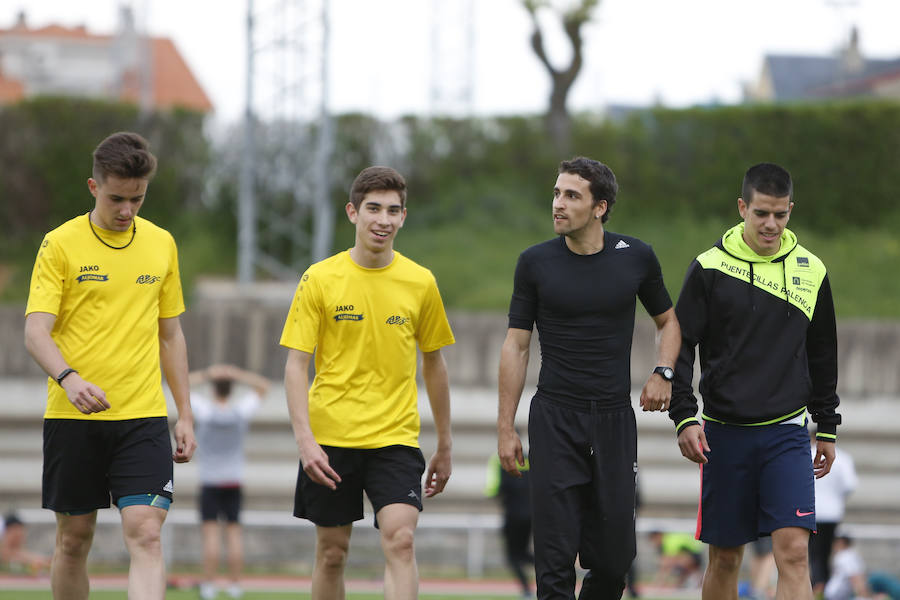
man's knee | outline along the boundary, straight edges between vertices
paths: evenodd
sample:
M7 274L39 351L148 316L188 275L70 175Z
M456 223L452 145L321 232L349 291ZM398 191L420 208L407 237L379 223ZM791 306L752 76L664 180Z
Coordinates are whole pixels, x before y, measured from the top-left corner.
M162 518L154 512L148 512L148 510L139 510L126 509L123 513L123 532L127 545L131 548L139 548L145 551L157 553L161 551L161 538ZM151 508L149 510L155 511L160 510Z
M316 550L316 558L317 566L332 571L342 572L346 563L349 550L349 532L339 531L330 531L329 527L328 529L319 529Z
M325 569L332 571L343 571L345 565L347 560L348 552L347 547L332 545L319 548L317 552L318 563Z
M156 552L161 550L161 533L159 528L150 523L146 523L132 529L128 537L128 541L132 544L137 546L147 551Z
M773 548L777 564L779 568L799 569L808 570L808 536L803 534L803 531L796 534L779 535L776 539Z
M399 560L408 560L412 558L414 554L414 545L415 529L410 526L401 526L389 532L382 532L382 544L386 556Z
M56 540L56 552L66 556L75 558L86 557L90 550L92 544L95 528L94 523L82 522L78 523L72 523L58 526Z

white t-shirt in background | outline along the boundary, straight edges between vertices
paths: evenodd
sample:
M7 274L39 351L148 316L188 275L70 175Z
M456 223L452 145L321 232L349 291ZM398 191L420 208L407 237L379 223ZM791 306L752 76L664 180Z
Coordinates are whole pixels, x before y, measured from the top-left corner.
M191 401L195 422L195 427L198 444L197 454L199 478L202 485L221 486L242 486L245 460L244 451L244 441L252 418L262 399L253 391L233 396L225 404L217 402L205 394L192 393Z

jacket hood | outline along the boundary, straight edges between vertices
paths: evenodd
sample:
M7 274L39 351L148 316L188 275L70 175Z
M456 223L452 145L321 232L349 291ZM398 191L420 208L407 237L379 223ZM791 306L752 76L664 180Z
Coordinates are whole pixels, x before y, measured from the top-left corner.
M739 259L749 263L780 262L799 244L796 235L786 227L782 232L779 249L775 254L768 256L760 256L744 241L743 236L745 224L741 222L728 230L716 245L729 254Z

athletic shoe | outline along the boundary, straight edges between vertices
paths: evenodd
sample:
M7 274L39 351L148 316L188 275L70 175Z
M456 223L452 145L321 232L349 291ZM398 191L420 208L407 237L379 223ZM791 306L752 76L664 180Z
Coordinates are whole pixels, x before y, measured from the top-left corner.
M199 592L201 600L213 600L217 595L217 590L215 584L212 582L201 582L199 588Z

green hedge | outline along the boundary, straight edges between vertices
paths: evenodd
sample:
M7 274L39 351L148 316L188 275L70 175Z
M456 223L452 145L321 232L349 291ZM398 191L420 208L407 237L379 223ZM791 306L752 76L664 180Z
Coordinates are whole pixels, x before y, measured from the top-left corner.
M159 168L141 215L164 222L177 222L177 214L197 205L210 155L209 144L203 133L203 116L197 113L177 110L141 115L135 105L66 98L43 97L4 107L0 111L0 232L3 250L14 252L21 244L32 244L50 229L94 206L86 183L91 174L93 148L104 138L114 132L124 130L136 131L146 137L159 160Z
M795 177L795 201L806 225L833 231L846 226L875 227L897 224L898 207L893 194L900 186L900 103L862 103L734 107L639 111L622 123L604 122L589 114L574 117L574 153L591 156L610 164L620 180L620 206L633 205L643 214L733 218L743 170L752 163L771 160L785 165ZM90 172L90 153L98 141L114 130L137 130L149 138L161 163L143 214L165 220L181 211L219 209L215 202L204 208L198 202L212 160L226 160L224 149L214 156L203 133L201 115L182 111L154 113L143 119L133 105L45 97L0 109L0 230L6 243L44 232L90 204L84 183ZM557 162L565 157L555 155L540 117L457 120L409 118L385 125L362 114L338 116L332 174L334 211L346 202L348 185L359 169L386 157L408 176L412 221L438 225L488 213L546 214ZM239 155L230 153L232 164L217 192L230 205L228 219L234 220L233 201Z
M894 194L900 187L900 103L863 103L702 108L683 110L651 110L638 112L622 123L599 122L591 115L575 117L573 153L586 155L611 165L620 182L620 206L631 204L652 215L693 215L699 218L734 218L743 172L753 163L767 161L780 163L790 170L795 180L795 203L807 225L832 231L848 226L877 227L897 224L899 211ZM482 121L436 121L407 119L409 151L404 160L409 166L411 195L427 209L430 220L439 222L484 209L516 210L526 204L547 208L558 161L566 157L555 156L538 118L514 118Z
M738 220L736 205L743 173L753 162L772 161L785 165L795 177L795 206L791 226L819 245L834 237L834 248L854 248L853 262L835 269L871 298L887 298L884 274L853 265L896 265L900 211L893 195L900 186L900 103L855 102L832 104L721 107L639 111L617 123L586 114L574 116L572 154L584 154L608 163L617 174L621 188L609 228L646 237L660 252L670 289L675 293L688 258L713 242L720 231ZM551 236L550 204L557 163L568 156L557 156L540 116L471 119L430 119L409 117L387 124L362 114L347 114L335 119L335 146L329 176L333 182L331 199L336 218L335 250L352 245L353 233L342 213L350 183L359 170L373 163L391 164L407 176L410 188L407 227L398 239L398 248L436 270L450 307L503 308L516 254L528 244ZM0 298L23 300L36 245L46 231L93 205L84 182L90 174L92 148L104 137L115 130L135 130L148 137L161 165L141 214L172 230L178 238L187 290L194 274L235 272L237 174L240 170L239 131L214 148L204 135L202 114L174 111L141 116L135 106L48 97L0 108L0 286L5 272L15 271ZM857 298L849 287L841 291L852 316L900 316L900 307ZM310 172L308 159L298 155L297 185L312 185L305 178L326 175ZM277 155L261 133L260 160ZM257 189L266 194L267 178L260 178Z

